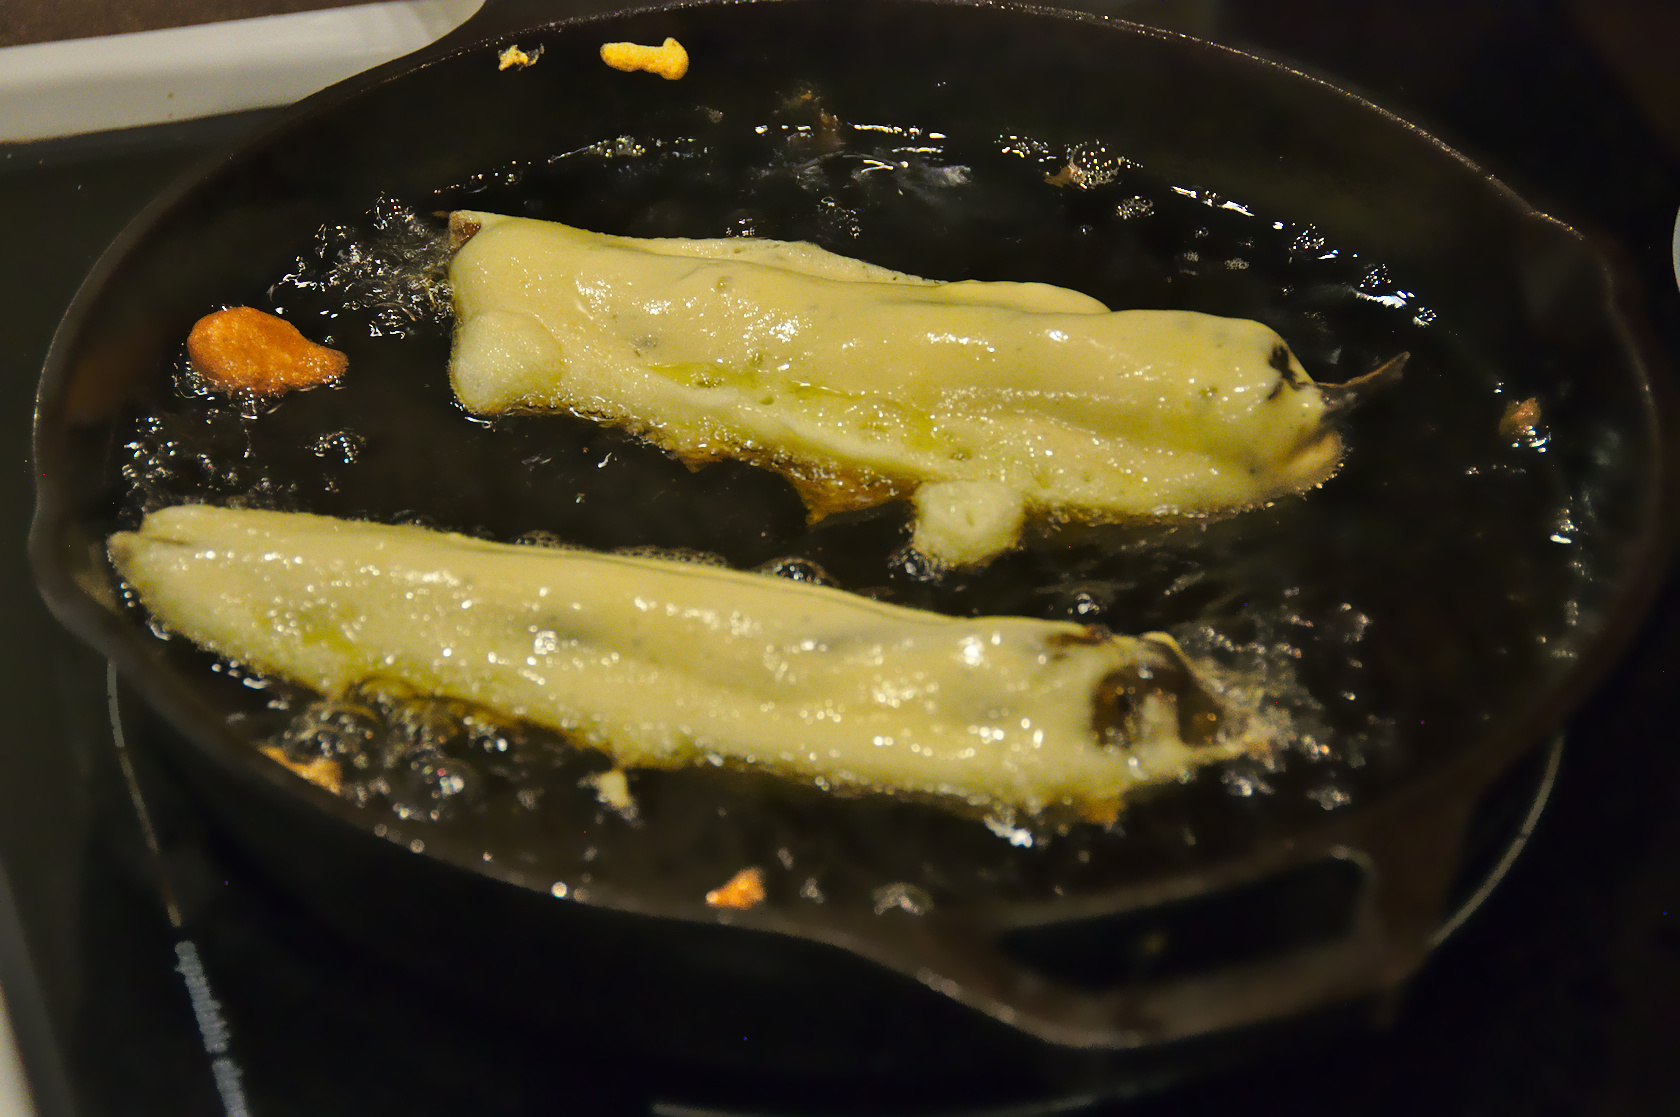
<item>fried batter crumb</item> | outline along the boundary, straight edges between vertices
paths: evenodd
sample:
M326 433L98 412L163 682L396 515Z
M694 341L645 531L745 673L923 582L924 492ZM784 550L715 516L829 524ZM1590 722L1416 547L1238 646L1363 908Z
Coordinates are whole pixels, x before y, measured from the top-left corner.
M516 45L511 45L498 54L498 71L504 71L513 67L524 68L531 66L540 58L543 49L540 45L534 51L528 52Z
M709 907L739 910L747 910L766 899L762 873L757 867L749 867L738 872L720 888L707 892L705 901Z
M319 757L306 762L292 761L279 746L263 746L260 750L263 754L304 779L336 795L342 792L342 772L339 763L326 757Z
M1518 401L1511 401L1506 407L1499 423L1499 432L1502 436L1514 440L1525 437L1532 437L1541 423L1541 407L1536 396Z
M593 788L600 802L628 821L634 821L638 816L637 804L630 791L625 771L616 767L586 778L583 783Z
M627 72L640 70L656 74L668 80L677 80L686 74L688 67L688 53L676 39L667 37L661 46L645 46L627 42L615 42L603 44L600 50L601 59L612 68Z
M1083 807L1080 812L1081 817L1086 821L1102 827L1112 827L1119 820L1121 803L1118 796L1107 800L1095 800Z
M306 339L296 327L276 316L250 307L231 307L203 317L193 327L186 343L191 368L211 387L223 391L242 391L271 396L332 381L344 373L349 362L345 354Z

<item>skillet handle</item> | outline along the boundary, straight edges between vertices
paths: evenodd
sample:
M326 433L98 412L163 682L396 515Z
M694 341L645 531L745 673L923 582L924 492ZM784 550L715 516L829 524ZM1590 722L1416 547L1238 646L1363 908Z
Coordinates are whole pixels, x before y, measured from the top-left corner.
M1017 927L986 941L928 914L907 953L893 962L932 988L1015 1027L1057 1044L1094 1049L1132 1049L1212 1034L1346 1004L1364 1003L1380 1014L1393 1006L1392 996L1503 875L1538 820L1561 756L1561 736L1539 751L1538 783L1521 783L1527 815L1513 820L1515 834L1501 829L1503 848L1479 887L1456 911L1448 911L1449 895L1465 860L1467 824L1496 775L1459 785L1451 795L1418 798L1368 818L1314 850L1299 849L1272 867L1271 880L1285 879L1291 871L1326 866L1357 882L1351 917L1342 933L1241 963L1156 981L1099 983L1065 980L1054 923L1025 930L1050 932L1034 961L1006 945ZM1101 939L1114 924L1105 917L1092 921L1097 949L1123 950L1122 936ZM1122 921L1158 901L1143 897L1116 917ZM1216 882L1203 895L1220 894Z

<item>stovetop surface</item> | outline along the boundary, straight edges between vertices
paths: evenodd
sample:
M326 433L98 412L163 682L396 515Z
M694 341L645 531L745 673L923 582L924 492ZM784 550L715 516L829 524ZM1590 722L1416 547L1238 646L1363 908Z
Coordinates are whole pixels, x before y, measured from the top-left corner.
M0 514L9 526L0 617L11 640L0 686L10 721L1 739L0 901L0 977L42 1114L385 1113L678 1112L709 1092L686 1092L680 1076L646 1074L633 1059L589 1059L507 1021L482 1018L314 926L206 829L158 759L139 746L120 754L111 737L105 664L61 632L35 596L22 549L33 498L27 447L34 382L55 321L100 250L149 197L199 157L259 122L254 116L0 149L0 202L9 214L0 318L0 444L12 447L14 468L0 476ZM1097 1111L1143 1115L1218 1112L1411 1115L1658 1114L1680 1109L1680 748L1667 710L1680 655L1680 587L1669 585L1629 658L1574 720L1557 787L1537 832L1507 880L1411 985L1386 1030L1356 1029L1130 1102L1101 1102ZM1129 11L1288 59L1354 87L1484 161L1524 194L1611 241L1641 283L1660 351L1680 354L1680 307L1669 257L1680 179L1680 73L1680 23L1660 0L1583 4L1486 0L1379 0L1355 6L1318 0L1140 4ZM145 792L176 927L120 762L125 754ZM204 1013L220 1016L225 1044L204 1049Z

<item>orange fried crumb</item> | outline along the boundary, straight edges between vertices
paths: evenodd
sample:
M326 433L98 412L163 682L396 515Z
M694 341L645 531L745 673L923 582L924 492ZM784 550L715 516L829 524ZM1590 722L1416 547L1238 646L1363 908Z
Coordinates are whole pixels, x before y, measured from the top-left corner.
M667 37L661 46L645 46L627 42L604 43L600 49L601 60L611 67L626 72L640 70L656 74L668 80L677 80L686 74L688 67L688 53L676 39Z
M740 871L721 887L706 894L705 901L710 907L744 910L755 906L766 898L762 873L758 868L750 867Z
M1501 435L1514 440L1520 437L1533 436L1541 421L1541 408L1537 398L1531 397L1523 400L1510 402L1505 409L1498 428Z
M1080 814L1087 822L1106 827L1111 827L1118 821L1121 803L1118 797L1112 799L1091 801L1084 804L1081 809Z
M215 389L273 395L326 383L343 374L349 361L343 353L307 340L293 325L271 314L248 307L234 307L208 314L194 325L187 340L188 357L194 371Z
M263 754L304 779L336 795L341 793L342 783L342 771L338 762L321 756L305 763L291 760L278 746L263 746L260 750Z

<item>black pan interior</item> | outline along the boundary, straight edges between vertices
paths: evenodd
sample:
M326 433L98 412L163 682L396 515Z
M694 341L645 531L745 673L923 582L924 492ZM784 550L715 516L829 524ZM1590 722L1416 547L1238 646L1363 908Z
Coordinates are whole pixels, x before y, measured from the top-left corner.
M36 552L53 554L47 593L108 648L227 765L252 764L249 737L278 738L311 698L246 679L176 641L163 642L113 597L100 541L156 505L202 499L425 524L492 537L696 551L745 568L770 563L904 603L952 613L1017 613L1179 633L1196 652L1264 681L1296 730L1274 765L1239 761L1138 800L1114 828L1078 824L1064 833L877 796L848 798L747 773L711 769L634 775L640 824L607 813L577 781L606 761L514 733L522 780L542 791L535 810L494 765L480 766L480 797L457 808L400 788L358 807L295 784L315 804L458 865L492 854L499 873L541 888L550 879L635 909L681 910L744 864L766 869L773 904L796 910L929 906L1030 923L1072 898L1213 866L1368 808L1555 716L1605 650L1603 634L1648 559L1661 468L1649 390L1602 264L1580 239L1417 131L1314 80L1216 48L1130 27L989 5L784 3L690 7L514 36L537 64L501 70L491 43L322 97L158 206L102 266L56 343L41 404L38 456L46 480ZM527 214L619 234L796 238L925 276L1054 281L1120 306L1179 307L1260 319L1279 329L1318 380L1343 380L1410 350L1405 382L1348 419L1346 468L1321 490L1219 522L1052 533L982 571L929 580L901 560L907 518L897 507L807 525L794 491L772 475L730 463L692 471L623 434L557 415L473 423L452 404L444 372L448 323L423 276L436 267L440 214L458 206ZM182 339L197 316L234 303L270 308L351 355L345 384L260 405L203 395L182 372ZM607 71L595 56L602 38L679 37L694 61L681 82ZM1500 427L1511 403L1534 399L1543 419L1531 432Z

